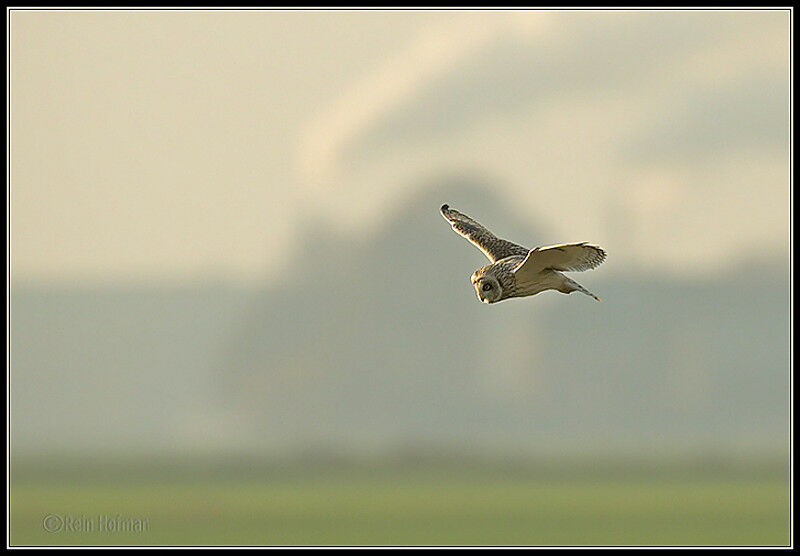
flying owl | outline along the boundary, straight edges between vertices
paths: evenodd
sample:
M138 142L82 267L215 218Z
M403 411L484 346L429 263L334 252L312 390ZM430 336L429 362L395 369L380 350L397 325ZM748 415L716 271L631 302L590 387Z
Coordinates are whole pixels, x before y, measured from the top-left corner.
M467 239L484 253L492 263L477 269L470 278L481 302L489 304L513 297L531 296L552 289L567 294L578 291L600 301L598 297L573 280L561 273L565 271L583 271L595 268L604 261L606 254L600 247L584 242L537 247L531 250L497 237L476 221L444 204L440 209L442 214L456 232Z

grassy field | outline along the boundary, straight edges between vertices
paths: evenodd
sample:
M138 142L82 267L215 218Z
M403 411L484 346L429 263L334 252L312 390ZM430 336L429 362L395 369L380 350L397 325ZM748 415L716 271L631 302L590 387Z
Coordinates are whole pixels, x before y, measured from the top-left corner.
M130 477L124 480L60 478L27 478L12 482L10 497L10 540L12 545L635 545L787 545L789 541L789 484L786 478L723 476L697 477L619 476L601 477L567 473L554 477L519 477L476 473L458 474L388 473L375 475L323 473L290 476L240 477ZM122 520L117 528L134 528L137 518L143 531L107 531L118 515Z

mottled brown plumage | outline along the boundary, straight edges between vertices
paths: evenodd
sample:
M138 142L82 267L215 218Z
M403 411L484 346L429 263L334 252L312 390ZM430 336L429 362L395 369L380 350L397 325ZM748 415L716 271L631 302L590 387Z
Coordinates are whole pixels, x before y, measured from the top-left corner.
M585 242L538 247L532 250L497 237L475 220L445 204L439 210L455 231L467 239L482 251L491 262L472 273L472 283L480 300L485 303L492 303L513 297L529 296L551 289L567 294L573 291L579 291L599 301L599 298L565 275L561 271L582 271L595 268L604 261L606 254L602 248Z

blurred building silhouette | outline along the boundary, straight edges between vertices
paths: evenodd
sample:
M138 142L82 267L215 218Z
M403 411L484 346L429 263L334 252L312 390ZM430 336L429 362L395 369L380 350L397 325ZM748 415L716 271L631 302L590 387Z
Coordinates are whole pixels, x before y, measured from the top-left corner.
M272 287L256 292L223 284L189 287L12 287L11 322L12 447L17 454L47 450L116 450L235 449L259 451L319 448L348 449L386 449L414 443L455 446L477 451L504 450L575 452L599 450L783 450L788 444L789 426L789 274L786 260L751 261L709 280L614 272L615 245L606 245L611 263L585 275L582 281L606 301L551 293L488 307L477 302L468 278L484 262L482 254L451 231L437 212L444 201L476 217L501 236L532 246L557 241L592 240L581 237L552 238L542 229L515 220L513 207L501 205L480 180L455 176L432 184L406 205L387 212L385 224L374 236L355 239L338 235L319 223L309 226L289 268Z

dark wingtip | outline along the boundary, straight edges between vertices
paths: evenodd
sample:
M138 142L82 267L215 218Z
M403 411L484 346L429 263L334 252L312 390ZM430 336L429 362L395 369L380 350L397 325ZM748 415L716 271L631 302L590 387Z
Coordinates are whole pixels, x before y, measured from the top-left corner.
M440 209L441 212L445 211L449 209L449 205L447 204L443 204Z

